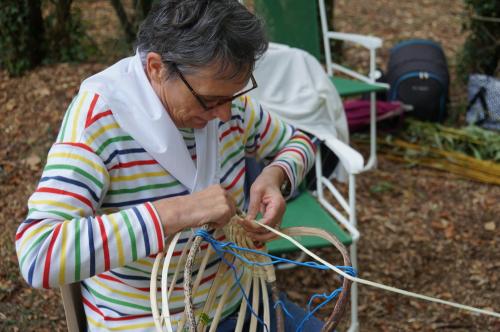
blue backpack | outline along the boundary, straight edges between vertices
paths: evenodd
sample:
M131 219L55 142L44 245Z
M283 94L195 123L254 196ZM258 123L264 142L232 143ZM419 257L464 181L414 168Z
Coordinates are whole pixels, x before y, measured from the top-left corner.
M388 99L392 101L398 100L413 107L413 111L408 114L424 121L441 122L445 120L447 113L447 104L449 96L449 73L446 58L442 48L438 43L428 40L415 39L402 42L393 47L390 54L386 80L391 86L389 93Z

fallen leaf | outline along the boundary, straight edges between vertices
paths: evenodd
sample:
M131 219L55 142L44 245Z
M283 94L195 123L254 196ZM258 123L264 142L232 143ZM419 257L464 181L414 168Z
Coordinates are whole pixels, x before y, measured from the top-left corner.
M39 164L41 163L41 159L38 155L34 154L31 154L29 157L24 160L25 164L32 170L38 170L39 168Z
M45 97L51 94L49 88L45 87L41 87L41 88L35 90L35 94L40 97Z
M494 231L496 229L496 225L495 222L488 222L484 224L484 229L488 231Z
M445 228L444 233L445 237L448 239L452 238L454 234L454 228L453 224L450 224Z
M7 111L12 111L17 105L16 101L15 99L11 99L6 103L5 107Z

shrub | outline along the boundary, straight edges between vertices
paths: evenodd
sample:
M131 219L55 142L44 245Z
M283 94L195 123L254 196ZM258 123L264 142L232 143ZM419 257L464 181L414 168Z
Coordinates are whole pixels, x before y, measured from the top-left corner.
M90 56L96 53L97 49L92 40L87 34L83 25L80 12L77 8L72 8L72 0L50 0L51 6L48 14L45 18L45 43L47 48L45 62L78 62L86 60Z
M0 67L4 68L12 75L19 75L26 70L34 67L43 62L56 62L83 61L98 50L86 33L81 21L79 12L71 7L73 0L14 0L0 0ZM42 7L46 15L42 18Z
M464 24L464 29L471 31L459 55L458 75L465 82L469 74L474 73L480 73L492 76L500 76L500 1L496 0L464 0L469 13L468 18Z
M19 75L25 70L32 68L40 63L44 57L43 42L44 29L41 11L41 0L2 0L0 3L0 66L6 69L12 75Z

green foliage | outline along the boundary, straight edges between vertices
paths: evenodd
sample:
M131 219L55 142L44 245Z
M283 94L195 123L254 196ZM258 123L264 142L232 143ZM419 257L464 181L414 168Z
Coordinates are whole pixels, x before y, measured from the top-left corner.
M444 126L437 124L424 122L413 120L406 120L407 128L402 134L403 138L409 142L423 146L437 148L444 151L449 151L460 152L464 154L480 160L487 160L495 162L500 162L500 135L492 131L486 130L476 126L470 126L459 129Z
M40 5L40 1L35 0L31 1L27 0L2 0L0 4L0 66L6 69L12 75L19 75L24 71L35 66L40 63L43 56L42 44L43 28Z
M392 191L395 189L394 184L390 182L386 181L380 181L370 187L369 189L371 193L375 194L387 192Z
M211 321L211 318L206 313L202 312L199 317L200 317L200 322L204 325L209 325Z
M4 68L12 75L20 75L26 70L30 69L43 62L56 62L83 61L97 52L97 48L86 33L79 12L71 6L72 0L20 0L1 0L0 5L0 66ZM42 18L42 8L46 15Z
M468 18L463 27L466 30L471 31L461 51L458 56L458 76L465 82L469 74L474 73L481 73L493 76L500 75L500 1L496 0L464 0L469 13Z
M76 8L72 8L70 13L66 15L58 15L57 10L52 11L44 20L46 32L45 36L47 51L45 62L53 63L56 62L79 62L84 61L98 53L98 48L86 32L82 22L80 10ZM55 3L56 7L59 4Z

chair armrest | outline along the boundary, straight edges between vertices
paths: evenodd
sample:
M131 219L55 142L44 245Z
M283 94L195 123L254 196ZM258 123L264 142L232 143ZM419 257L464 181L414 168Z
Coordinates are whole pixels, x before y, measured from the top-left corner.
M356 43L361 45L369 49L376 49L382 47L382 39L377 37L349 33L345 33L329 31L327 34L328 38L334 39L348 41Z
M325 138L324 141L325 145L337 156L344 167L349 174L356 174L360 172L363 168L364 161L362 155L351 147L343 142L332 136Z

